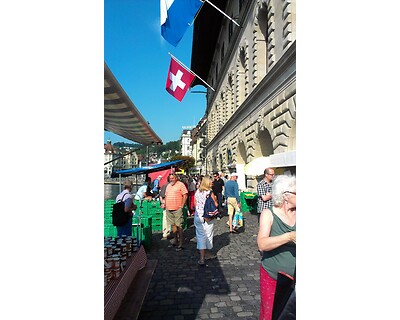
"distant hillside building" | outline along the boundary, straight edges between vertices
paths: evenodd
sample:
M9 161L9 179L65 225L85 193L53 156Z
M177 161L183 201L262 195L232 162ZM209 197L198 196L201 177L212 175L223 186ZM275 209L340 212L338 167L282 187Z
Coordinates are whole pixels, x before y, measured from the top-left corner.
M138 163L138 155L134 152L129 154L125 154L133 148L117 148L112 145L109 139L105 145L104 143L104 177L110 177L112 171L132 168L137 167Z

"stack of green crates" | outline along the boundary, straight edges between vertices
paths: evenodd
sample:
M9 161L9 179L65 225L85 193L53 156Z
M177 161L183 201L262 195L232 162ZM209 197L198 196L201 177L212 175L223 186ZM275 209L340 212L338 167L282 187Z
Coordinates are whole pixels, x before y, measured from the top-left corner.
M141 214L140 219L141 224L139 229L141 233L140 235L140 239L145 249L148 250L151 248L152 240L152 218ZM133 227L132 228L132 236L138 238L137 231L135 224L139 223L138 222L138 217L134 216L132 220Z
M152 218L152 230L155 231L162 231L163 225L162 227L163 214L163 210L160 206L160 202L158 201L146 201L147 209L147 211L146 215Z
M107 237L111 236L112 237L117 237L117 229L112 223L112 211L115 200L111 199L104 201L104 236ZM141 217L141 224L139 228L141 233L141 239L143 246L144 244L145 249L149 250L151 246L152 238L152 217L143 214ZM137 238L137 229L134 225L132 231L132 236ZM137 218L133 217L132 224L137 223ZM137 209L136 213L138 214L139 212ZM137 203L138 207L141 204Z
M143 214L148 216L152 218L152 230L155 231L162 231L163 229L163 210L160 205L160 202L151 200L152 201L143 201ZM183 209L183 218L184 220L183 225L183 229L186 230L187 228L187 223L188 209L186 205L185 205Z
M182 230L186 230L187 229L187 225L188 209L186 205L185 205L183 209L183 220L184 220L182 228L184 229Z
M134 200L135 205L136 204L137 208L135 212L143 217L147 217L151 218L151 224L150 224L152 232L161 232L163 228L163 210L160 205L160 201L150 200L143 200L141 204L139 200ZM183 216L184 220L183 229L187 229L187 218L188 210L186 206L183 209Z
M137 207L136 213L140 213L143 216L151 217L152 219L152 231L162 231L162 224L163 210L160 206L160 202L159 201L147 200L142 201L141 205L139 200L135 200L135 205L136 203Z
M112 224L112 213L113 205L115 202L115 200L111 199L104 201L104 236L107 237L111 236L114 237L117 235L117 231L116 227Z
M136 200L135 198L134 203L135 203L137 207L136 212L138 214L147 215L147 205L148 201L146 200L142 201L142 204L140 204L140 200Z

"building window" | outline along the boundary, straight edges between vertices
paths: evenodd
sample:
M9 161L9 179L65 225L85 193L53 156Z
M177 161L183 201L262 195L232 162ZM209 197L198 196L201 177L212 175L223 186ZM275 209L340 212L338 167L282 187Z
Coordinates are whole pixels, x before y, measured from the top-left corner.
M231 164L232 162L232 154L230 149L229 148L227 153L228 159L228 164Z

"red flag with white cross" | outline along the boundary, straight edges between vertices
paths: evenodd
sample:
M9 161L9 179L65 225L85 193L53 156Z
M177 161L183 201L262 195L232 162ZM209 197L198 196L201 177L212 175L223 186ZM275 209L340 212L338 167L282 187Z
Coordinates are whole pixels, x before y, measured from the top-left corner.
M181 102L185 95L195 77L195 76L173 58L171 56L171 60L166 83L166 90L174 97Z

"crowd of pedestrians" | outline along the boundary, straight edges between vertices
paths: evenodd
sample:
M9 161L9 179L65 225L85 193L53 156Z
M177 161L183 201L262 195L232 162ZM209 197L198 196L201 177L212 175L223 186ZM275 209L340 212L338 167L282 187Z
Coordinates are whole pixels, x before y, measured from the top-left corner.
M184 176L180 178L176 173L169 173L167 182L160 187L161 176L157 177L155 184L148 176L134 197L140 200L159 198L161 207L163 211L163 240L170 239L169 247L175 247L176 251L184 250L183 222L184 224L183 209L187 205L189 216L194 216L194 225L196 229L196 238L199 255L198 266L205 266L205 260L218 257L212 251L213 247L214 225L226 212L228 216L229 233L234 235L237 231L233 224L234 215L240 212L241 208L237 173L233 172L229 176L225 176L218 172L214 172L213 177L207 176ZM257 185L257 193L258 197L257 208L259 227L257 243L261 255L260 272L260 319L267 320L278 319L273 313L277 301L275 293L279 288L278 274L283 274L294 281L295 276L296 244L296 177L291 175L281 175L275 176L274 168L265 168L263 177ZM132 185L131 181L125 181L124 190L117 196L116 201L124 201L127 214L131 215L135 208L132 202ZM207 198L212 199L219 212L217 219L210 219L204 217ZM283 306L282 314L289 314L286 318L280 317L280 319L295 319L295 289L292 293L290 303L286 303L286 310ZM118 236L131 234L132 228L127 225L133 223L131 218L126 226L118 227Z

